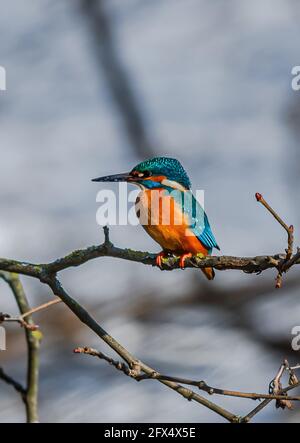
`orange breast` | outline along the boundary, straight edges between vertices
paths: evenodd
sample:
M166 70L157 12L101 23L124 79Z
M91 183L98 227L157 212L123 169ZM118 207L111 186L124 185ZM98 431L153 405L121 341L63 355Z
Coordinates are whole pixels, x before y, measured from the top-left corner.
M139 195L136 202L136 209L137 215L142 225L148 234L165 250L180 252L189 252L196 254L200 252L206 255L207 250L190 230L188 226L189 225L187 217L182 213L181 209L173 198L164 194L163 189L159 190L150 190L142 191Z

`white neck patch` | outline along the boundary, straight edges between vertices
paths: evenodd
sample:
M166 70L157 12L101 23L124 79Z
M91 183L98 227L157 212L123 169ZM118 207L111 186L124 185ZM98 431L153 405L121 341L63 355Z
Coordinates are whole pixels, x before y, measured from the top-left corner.
M167 186L180 191L186 191L186 188L180 184L178 182L166 179L164 179L161 183L162 185Z

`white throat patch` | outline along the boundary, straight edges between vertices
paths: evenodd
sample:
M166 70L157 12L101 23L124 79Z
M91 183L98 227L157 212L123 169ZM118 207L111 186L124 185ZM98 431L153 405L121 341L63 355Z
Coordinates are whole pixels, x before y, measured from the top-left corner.
M164 179L161 183L162 185L167 186L180 191L186 191L186 188L180 184L178 182L166 179Z

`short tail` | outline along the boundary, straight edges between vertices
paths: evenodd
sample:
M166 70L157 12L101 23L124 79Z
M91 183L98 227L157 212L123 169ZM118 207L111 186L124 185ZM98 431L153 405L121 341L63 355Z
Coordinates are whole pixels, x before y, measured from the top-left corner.
M213 268L209 267L210 268L205 268L201 269L203 273L204 273L208 280L213 280L215 276L215 273Z

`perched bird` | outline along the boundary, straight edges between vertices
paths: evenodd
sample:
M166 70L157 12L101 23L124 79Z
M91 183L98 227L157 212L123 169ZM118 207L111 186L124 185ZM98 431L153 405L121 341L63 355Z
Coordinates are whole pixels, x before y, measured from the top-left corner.
M156 157L138 164L128 173L99 177L91 181L98 182L126 182L137 185L141 190L136 200L136 213L142 225L146 231L163 249L157 256L156 261L157 266L162 267L162 258L171 253L180 255L180 268L184 268L186 258L200 253L204 256L210 255L213 248L220 249L211 230L207 216L202 207L192 194L190 181L186 172L178 160L166 157ZM212 280L215 274L213 268L203 268L202 270L208 279Z

